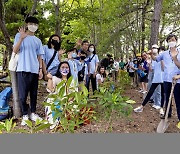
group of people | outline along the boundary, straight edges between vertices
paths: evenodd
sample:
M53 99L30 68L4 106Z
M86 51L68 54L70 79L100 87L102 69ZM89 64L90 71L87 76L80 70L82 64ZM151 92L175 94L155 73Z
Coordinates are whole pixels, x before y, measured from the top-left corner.
M173 35L168 36L167 40L169 48L165 51L164 47L159 48L156 44L152 46L152 50L147 53L143 52L142 56L138 56L133 60L131 56L126 64L125 64L122 59L119 62L117 58L113 59L111 55L107 53L107 58L105 58L100 61L96 52L95 44L90 44L87 40L81 41L79 40L73 48L67 51L61 49L61 37L55 34L50 37L47 44L43 46L41 40L35 36L35 32L37 31L39 23L38 18L30 16L26 18L24 27L19 28L19 32L15 36L13 48L13 53L19 53L18 65L16 70L17 74L19 100L22 113L22 120L21 125L26 125L26 120L30 119L35 122L37 119L42 120L42 119L36 112L38 81L40 79L47 81L47 91L51 93L57 92L56 86L63 80L68 80L69 77L73 76L74 86L79 86L77 85L83 82L89 92L91 82L93 93L97 90L99 85L103 83L107 75L106 71L108 71L108 76L112 76L113 73L116 82L119 69L127 68L133 84L138 78L142 85L141 93L147 93L147 95L141 106L133 110L136 112L142 112L143 108L147 103L148 101L153 99L155 104L156 108L161 108L161 113L164 117L163 108L165 99L165 106L166 108L173 80L178 80L178 81L175 87L174 94L177 110L179 121L180 119L180 94L180 74L180 62L180 56L179 51L176 47L177 41L177 37ZM30 109L27 103L27 97L30 92ZM68 56L62 61L62 55ZM169 117L171 116L171 110L170 108ZM46 112L49 113L48 107Z
M19 100L22 113L22 120L21 125L26 125L26 120L30 119L35 122L37 119L42 120L42 119L36 112L37 97L38 87L38 81L42 79L47 82L47 88L46 88L49 93L56 93L57 91L56 86L63 80L68 80L72 75L73 79L73 86L77 87L78 91L78 85L82 83L86 86L89 92L91 82L92 89L93 93L97 90L99 85L103 83L106 76L105 69L104 65L100 65L98 56L96 53L96 49L94 44L90 44L87 40L82 41L78 40L75 46L71 49L66 51L61 49L61 37L55 34L50 36L47 45L43 45L40 39L35 36L35 32L37 31L39 23L38 18L30 16L26 18L24 27L20 27L14 39L13 52L19 55L17 67L16 69L18 86ZM48 120L48 116L50 108L46 108L45 113ZM27 97L30 93L30 108L27 102ZM63 59L62 55L67 58Z
M133 78L134 80L136 75L138 76L138 80L141 84L141 90L138 92L141 92L146 95L140 107L134 108L134 112L142 112L146 104L150 101L155 109L159 109L160 115L160 117L164 120L169 100L172 84L175 84L174 93L174 97L176 106L177 114L179 120L180 122L180 56L179 51L180 53L180 48L177 47L178 38L175 34L170 34L166 39L168 46L167 50L164 46L159 47L156 44L152 45L152 49L147 52L148 53L143 52L141 56L141 58L139 54L133 61L131 57L130 57L128 65L129 71L129 76ZM172 115L172 103L171 101L170 109L168 113L168 117L169 119Z

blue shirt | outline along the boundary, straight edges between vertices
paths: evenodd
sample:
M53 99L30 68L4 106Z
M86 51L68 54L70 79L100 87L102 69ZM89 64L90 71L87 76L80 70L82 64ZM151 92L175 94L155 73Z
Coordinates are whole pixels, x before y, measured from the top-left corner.
M93 54L88 57L89 59L88 63L89 67L89 72L90 74L94 74L95 73L96 63L100 62L99 61L98 56L97 57L96 53L94 57L93 56L94 54ZM90 61L91 58L93 60ZM92 58L92 57L93 57L93 58Z
M41 40L35 36L28 35L22 42L20 46L19 55L18 63L16 72L20 72L24 71L25 72L29 72L37 74L39 73L39 66L38 55L43 55L44 53L44 52ZM13 46L15 46L19 40L20 38L20 33L17 33L15 37L14 44Z
M152 61L152 69L154 70L153 73L154 71L153 75L154 73L152 83L163 83L163 75L164 75L162 70L161 63L161 62Z
M158 62L162 60L163 60L164 64L164 81L167 82L172 82L173 77L178 74L180 73L180 71L173 61L173 59L172 58L169 50L165 51L163 53L156 57L156 61ZM179 62L180 60L180 54L178 52L177 58ZM180 79L176 82L180 83Z
M49 66L47 71L51 73L53 75L55 75L58 69L59 63L60 65L59 57L59 53L57 52L55 57L52 62L50 66ZM46 65L46 67L52 57L54 53L54 49L52 48L49 49L47 45L45 45L43 46L44 52L44 53L43 57L42 57Z
M77 80L78 78L78 70L77 66L78 60L74 59L75 60L69 59L68 62L70 66L71 74L72 75L74 80Z

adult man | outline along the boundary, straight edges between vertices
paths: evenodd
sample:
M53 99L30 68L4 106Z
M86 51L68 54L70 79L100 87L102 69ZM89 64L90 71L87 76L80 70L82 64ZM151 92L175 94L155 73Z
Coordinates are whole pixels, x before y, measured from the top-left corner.
M39 22L37 18L30 16L31 17L27 17L25 21L26 23L24 27L19 28L19 33L16 34L13 47L13 52L18 53L19 53L19 57L18 61L17 70L16 69L17 75L18 85L19 99L23 117L22 120L21 125L26 125L25 121L29 119L29 118L34 121L38 120L36 119L42 120L36 113L35 115L36 110L37 98L38 82L38 78L42 79L43 76L42 71L42 60L41 55L45 54L44 53L41 40L34 35L36 31L38 28L38 24ZM29 92L30 94L30 110L31 112L29 116L28 114L28 110L29 106L26 101L27 101L27 98Z

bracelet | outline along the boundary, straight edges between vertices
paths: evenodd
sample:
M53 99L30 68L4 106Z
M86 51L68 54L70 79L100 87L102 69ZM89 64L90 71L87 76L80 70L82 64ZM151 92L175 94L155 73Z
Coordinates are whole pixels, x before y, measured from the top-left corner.
M41 69L43 68L39 68L39 70Z

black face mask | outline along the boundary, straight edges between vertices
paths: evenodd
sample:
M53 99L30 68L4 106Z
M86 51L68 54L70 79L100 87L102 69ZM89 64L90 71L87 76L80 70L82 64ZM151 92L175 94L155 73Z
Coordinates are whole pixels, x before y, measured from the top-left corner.
M80 59L83 60L87 57L84 56L80 56Z
M56 40L52 39L51 44L53 45L55 50L58 51L59 51L60 47L60 43Z

